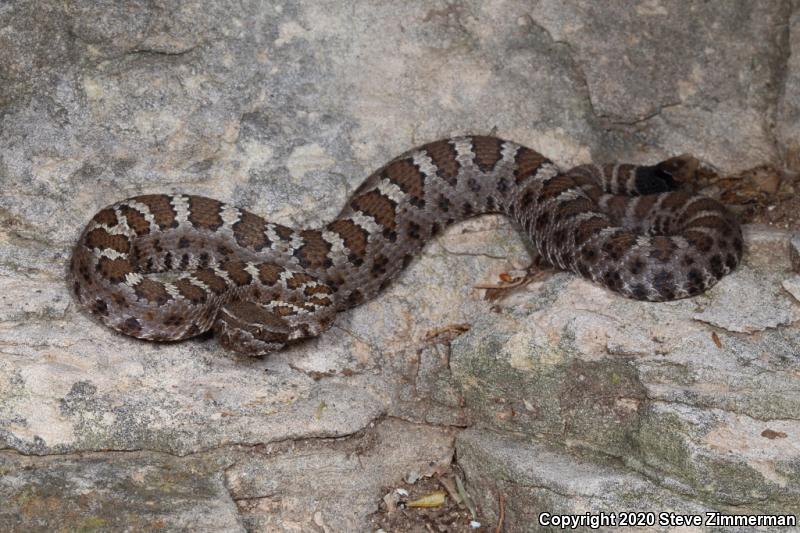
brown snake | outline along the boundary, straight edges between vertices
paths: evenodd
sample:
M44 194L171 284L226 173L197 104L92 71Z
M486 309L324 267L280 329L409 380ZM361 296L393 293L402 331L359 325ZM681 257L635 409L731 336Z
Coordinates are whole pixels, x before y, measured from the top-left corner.
M620 164L579 166L563 173L543 155L517 144L492 137L474 136L444 139L404 153L371 175L359 186L335 220L319 229L298 230L269 222L249 212L208 198L181 194L136 196L102 209L89 222L76 245L71 262L71 287L77 299L108 327L142 339L172 341L192 337L212 328L223 345L241 353L262 354L301 339L317 335L329 327L337 313L374 297L417 255L427 241L452 223L482 213L503 213L528 237L543 260L561 269L569 270L633 299L656 301L678 299L702 293L739 264L744 246L739 224L720 202L674 189L694 177L698 161L686 155L651 166Z

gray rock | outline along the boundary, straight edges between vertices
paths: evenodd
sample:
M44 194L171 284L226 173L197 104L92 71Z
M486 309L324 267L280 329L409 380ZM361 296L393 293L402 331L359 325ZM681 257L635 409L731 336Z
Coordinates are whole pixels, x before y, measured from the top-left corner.
M692 1L671 3L654 1L632 7L623 3L612 6L587 0L564 2L549 0L537 4L531 16L558 42L567 46L580 69L582 81L587 87L593 113L609 128L620 129L628 147L634 150L638 143L667 147L678 152L691 152L726 170L752 166L777 157L770 117L780 94L791 107L797 104L796 93L782 92L778 82L785 77L789 30L786 24L792 10L789 2L755 3L737 0L724 6ZM797 124L789 116L785 124ZM619 153L602 153L616 158ZM759 38L768 33L773 39ZM726 135L711 133L724 130Z
M795 4L792 4L792 13L788 20L779 30L780 48L783 54L783 67L778 78L782 85L777 108L777 126L776 131L780 143L781 155L786 166L793 171L800 171L800 100L797 95L800 88L800 58L797 54L792 52L800 47L800 15Z
M461 433L457 440L459 462L475 490L471 490L492 524L500 518L498 491L504 494L504 510L506 530L510 532L548 530L547 515L580 515L590 510L594 514L615 515L618 521L622 512L702 514L709 508L662 487L633 472L598 464L509 435L501 435L489 430L472 428ZM601 524L600 530L626 529L617 522ZM650 531L669 531L661 527L646 529ZM591 531L588 526L577 529L581 531ZM645 515L643 524L651 525Z
M558 277L530 287L528 291L541 294L545 303L532 312L499 304L497 313L484 316L468 332L453 342L450 364L456 381L461 384L472 422L512 434L524 434L536 441L603 463L616 461L655 484L724 508L773 513L797 512L800 508L800 448L790 436L800 433L800 391L796 379L800 333L797 328L798 301L784 290L789 269L786 235L780 232L769 241L764 233L758 240L766 257L781 258L768 262L746 260L740 269L702 297L658 305L616 298L584 281L572 278L565 288ZM491 473L478 463L504 462L505 444L495 444L474 458L480 481L475 481L476 492L484 491ZM553 480L536 484L555 494L574 494ZM531 493L516 505L534 507L538 501ZM661 509L663 502L654 495L646 506ZM526 486L519 478L510 474L503 479ZM618 509L624 501L613 496Z
M0 495L4 503L0 511L0 523L4 531L42 531L63 530L70 531L197 530L200 523L205 531L245 531L241 517L225 486L221 470L225 465L210 458L181 459L165 454L150 452L96 452L74 457L27 457L11 452L1 452L0 460Z
M0 452L0 495L5 503L0 511L0 524L3 530L157 530L250 531L300 528L307 531L319 527L335 531L367 531L367 520L386 489L400 483L406 472L414 471L429 476L450 466L453 450L453 432L390 419L370 425L356 435L339 439L303 439L250 447L230 445L182 457L150 451L134 452L98 452L72 456L26 457L13 452Z
M717 291L715 298L693 315L694 319L705 322L731 332L752 333L790 324L798 319L798 310L792 301L782 297L780 286L774 283L774 279L764 276L762 271L751 269L741 269L731 276L737 282L722 285ZM764 305L768 301L772 305Z
M629 465L664 485L685 488L701 500L724 506L762 513L797 513L800 509L800 470L797 459L800 452L797 442L787 436L797 434L800 426L796 418L755 419L737 412L714 409L704 409L689 405L655 402L648 407L636 436L641 452L639 457L625 458Z
M791 294L796 300L800 301L800 276L797 275L783 281L782 286L785 290Z
M233 498L237 501L245 525L249 531L293 529L314 530L314 526L331 531L369 531L367 517L374 512L378 501L411 474L428 476L448 468L453 454L453 431L422 426L391 419L366 428L363 433L346 439L330 440L310 440L259 447L237 458L235 464L226 470L226 479Z
M262 360L236 358L207 337L176 344L152 344L117 335L91 321L72 301L63 279L71 247L91 214L108 203L141 192L180 191L210 195L294 226L315 226L332 218L364 177L397 154L422 142L461 133L495 133L538 149L564 167L593 160L651 161L689 151L711 166L733 171L777 159L797 171L798 112L797 16L794 2L641 2L634 8L581 1L340 2L185 1L69 2L0 2L0 446L2 454L0 529L37 529L53 517L70 529L112 529L128 518L134 526L216 530L365 529L385 489L408 474L443 467L453 452L453 430L474 423L529 437L529 443L469 430L458 444L469 487L491 519L490 489L499 479L488 466L513 452L529 461L547 447L562 479L536 474L542 489L572 496L611 507L619 500L608 483L618 479L641 488L636 504L666 502L687 512L713 502L755 509L797 509L796 435L800 398L797 383L798 309L787 234L764 228L748 228L746 265L704 297L666 304L631 303L563 272L491 303L473 286L527 265L525 246L507 222L492 216L460 224L432 243L385 295L341 316L325 336ZM524 469L510 468L507 487L528 484ZM512 515L523 520L530 492L520 491ZM580 472L566 468L571 452L583 455Z

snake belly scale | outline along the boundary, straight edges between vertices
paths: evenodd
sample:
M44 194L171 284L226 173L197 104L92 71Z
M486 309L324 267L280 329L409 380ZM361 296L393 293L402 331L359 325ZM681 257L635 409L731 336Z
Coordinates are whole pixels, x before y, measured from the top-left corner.
M402 154L372 174L358 187L335 220L318 229L295 229L269 222L245 210L203 196L154 194L129 198L102 209L90 220L74 249L70 266L70 286L77 299L107 326L134 337L159 341L182 340L212 329L225 347L246 354L263 354L300 339L318 335L332 324L335 314L370 299L395 278L431 238L456 221L486 213L503 213L530 241L541 258L553 266L576 273L625 296L641 300L664 301L701 294L739 264L744 246L739 224L726 208L712 199L677 189L694 176L698 161L688 156L679 156L648 167L623 164L585 165L563 172L541 154L513 142L481 135L438 140Z

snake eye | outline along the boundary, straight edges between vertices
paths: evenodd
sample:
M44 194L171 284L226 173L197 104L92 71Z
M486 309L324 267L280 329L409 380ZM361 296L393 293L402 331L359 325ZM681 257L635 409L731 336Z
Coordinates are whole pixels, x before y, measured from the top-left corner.
M663 179L672 179L675 175L680 173L680 167L682 166L682 162L679 160L671 159L662 162L656 165L654 171L655 174Z

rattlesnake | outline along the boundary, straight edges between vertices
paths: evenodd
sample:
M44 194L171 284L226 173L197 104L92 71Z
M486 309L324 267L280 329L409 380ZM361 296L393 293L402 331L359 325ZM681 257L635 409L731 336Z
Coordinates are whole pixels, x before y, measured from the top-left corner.
M428 240L454 222L483 213L504 213L530 240L542 259L555 267L575 272L627 297L657 302L700 294L737 266L744 250L740 226L718 201L674 189L695 176L697 160L683 155L649 167L620 164L578 166L564 173L538 152L494 137L474 136L439 140L402 154L368 177L356 190L335 220L320 229L299 230L268 222L250 212L202 196L156 194L133 197L100 210L89 222L75 247L71 262L71 287L78 300L109 327L137 338L166 341L185 339L213 329L222 344L240 353L261 354L328 329L336 314L375 296L411 261Z

